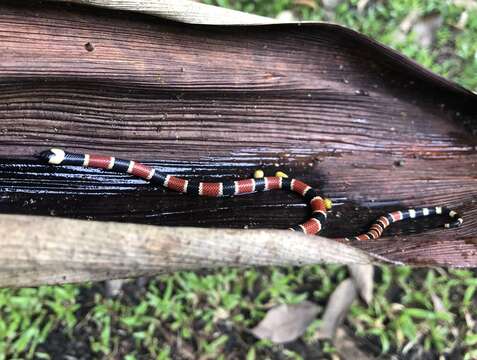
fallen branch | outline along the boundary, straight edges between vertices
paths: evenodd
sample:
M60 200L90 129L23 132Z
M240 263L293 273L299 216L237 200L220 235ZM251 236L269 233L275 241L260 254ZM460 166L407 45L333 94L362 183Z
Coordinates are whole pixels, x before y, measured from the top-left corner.
M266 230L208 229L185 227L161 227L145 225L63 219L47 217L0 215L0 237L2 241L2 250L0 254L0 287L18 287L136 277L176 271L229 266L243 267L276 265L283 266L325 263L353 263L366 264L379 262L379 258L326 238L308 236L283 230Z

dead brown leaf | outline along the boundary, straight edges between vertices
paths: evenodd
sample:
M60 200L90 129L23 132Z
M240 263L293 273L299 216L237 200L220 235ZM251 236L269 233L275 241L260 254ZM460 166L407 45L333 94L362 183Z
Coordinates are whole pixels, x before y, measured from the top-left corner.
M306 6L314 10L317 8L317 4L315 0L294 0L293 4L296 5Z
M435 39L437 31L441 26L443 22L443 18L441 14L437 13L431 13L420 17L414 25L412 30L415 35L415 40L417 44L423 47L430 47L433 43Z
M430 293L433 304L434 310L437 312L446 312L447 310L441 298L438 296L433 292Z
M336 332L336 336L333 343L342 360L343 359L354 359L365 360L374 359L374 356L361 350L356 342L346 331L343 327L339 327Z
M123 285L128 280L124 279L112 279L114 280L109 280L105 281L105 295L110 298L116 297L117 296L121 293Z
M323 6L326 10L332 10L336 8L341 2L342 4L342 0L322 0L321 2Z
M349 264L348 267L352 278L355 282L357 286L360 295L363 300L369 305L372 300L373 296L373 291L374 279L373 281L374 273L374 267L371 265Z
M370 0L359 0L357 4L357 9L358 13L362 14L368 4Z
M284 343L293 341L302 335L310 324L315 319L319 309L318 306L308 301L303 301L302 303L289 305L280 305L269 310L263 320L255 327L251 331L258 339L268 339L275 343Z
M337 329L344 319L349 308L358 295L358 290L355 283L356 282L349 278L341 282L329 298L323 318L321 326L317 333L317 339L333 339Z

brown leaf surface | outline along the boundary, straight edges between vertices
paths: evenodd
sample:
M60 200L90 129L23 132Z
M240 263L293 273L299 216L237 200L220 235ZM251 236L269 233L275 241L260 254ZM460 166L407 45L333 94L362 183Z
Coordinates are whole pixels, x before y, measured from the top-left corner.
M3 43L0 72L0 212L44 215L177 226L286 228L303 220L309 212L304 203L292 194L276 192L221 199L189 197L147 185L128 176L75 168L54 168L38 163L32 156L46 147L62 147L75 151L96 152L144 161L166 172L190 178L219 180L250 176L257 167L271 174L278 168L313 185L337 202L322 235L333 238L361 233L379 214L399 208L445 204L464 213L464 226L452 231L434 227L443 220L409 222L392 226L383 239L351 244L394 261L415 265L477 266L477 210L476 95L425 70L400 55L348 29L328 24L277 24L262 26L205 26L181 24L145 15L63 4L7 1L0 4L0 34Z
M275 343L284 343L293 341L304 334L309 325L314 321L319 310L318 306L308 301L300 302L302 303L289 305L283 304L273 308L268 311L264 319L255 327L251 331L258 339L268 339Z

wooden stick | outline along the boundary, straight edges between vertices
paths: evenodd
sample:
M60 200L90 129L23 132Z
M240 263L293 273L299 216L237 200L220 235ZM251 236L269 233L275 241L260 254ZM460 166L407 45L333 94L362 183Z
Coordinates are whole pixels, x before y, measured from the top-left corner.
M353 263L368 264L380 260L359 250L325 238L307 236L285 230L262 230L208 229L185 227L161 227L145 225L75 220L47 217L0 215L0 237L2 241L2 250L0 254L0 287L15 287L90 281L119 278L125 278L184 270L230 266L240 267L274 265L283 266L328 263Z

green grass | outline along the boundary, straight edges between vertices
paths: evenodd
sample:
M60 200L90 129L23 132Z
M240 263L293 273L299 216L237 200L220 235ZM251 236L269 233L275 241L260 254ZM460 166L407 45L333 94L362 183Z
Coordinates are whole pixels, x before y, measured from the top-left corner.
M184 272L151 280L144 288L136 286L115 299L106 298L90 286L79 287L71 286L43 287L36 289L0 290L0 350L11 357L31 358L33 354L48 359L48 349L41 345L52 331L59 330L64 338L73 343L80 341L98 357L115 354L128 355L130 359L148 358L167 359L177 352L176 345L177 337L183 343L182 347L210 359L245 354L251 359L286 353L289 358L300 358L293 350L264 341L257 341L246 331L263 318L266 311L272 306L283 303L294 303L309 299L324 307L336 284L347 276L346 268L339 266L310 266L305 268L246 270L226 269L210 274L199 274ZM412 350L412 342L418 339L419 347L433 354L450 352L458 341L468 353L468 360L477 354L469 352L477 343L477 334L467 322L475 315L475 290L477 286L476 272L471 270L413 270L408 267L396 268L380 267L377 272L375 298L368 308L359 302L352 306L345 325L377 345L380 352L395 352L407 348ZM307 344L315 344L315 331L320 322L318 317L304 337ZM437 313L432 296L439 298L441 308ZM321 343L322 351L333 352L329 344ZM87 300L80 294L80 290L90 295Z
M74 354L92 353L96 358L111 357L131 359L167 359L194 353L204 359L246 357L250 360L281 355L286 358L300 359L299 351L292 346L278 346L266 341L257 341L246 331L261 320L268 309L277 304L298 302L307 299L324 307L330 294L341 280L348 276L347 268L339 266L313 266L304 268L243 270L225 269L206 274L184 272L152 279L144 286L131 282L117 299L103 297L101 285L40 287L36 289L0 290L0 359L25 358L53 359L65 353ZM374 345L378 353L411 354L419 349L432 355L448 354L458 348L466 360L477 358L476 299L477 280L475 270L418 269L381 267L377 269L374 300L369 307L359 302L353 305L345 323L348 328ZM325 20L343 24L366 34L402 52L430 69L477 91L477 10L471 10L464 30L456 29L462 10L452 2L407 0L371 1L361 15L356 10L357 0L344 1L332 12L325 12L318 1L317 8L294 5L294 1L207 1L206 2L273 17L284 10L291 10L302 20ZM398 40L395 30L412 9L424 14L438 11L443 17L443 26L438 30L435 45L428 49L416 46L412 32ZM320 322L321 312L304 337L305 344L331 356L335 349L327 342L316 342L315 331Z

